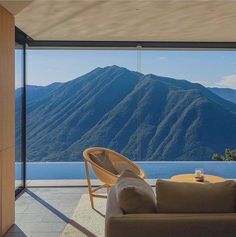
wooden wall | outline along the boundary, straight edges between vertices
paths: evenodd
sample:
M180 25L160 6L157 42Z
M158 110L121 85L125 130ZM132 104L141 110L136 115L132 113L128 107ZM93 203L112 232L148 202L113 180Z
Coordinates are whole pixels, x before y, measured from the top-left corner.
M14 58L15 40L14 17L4 8L0 4L0 237L14 224L15 208L14 209L15 201L15 184L15 167L14 169L15 161L15 103L14 66Z

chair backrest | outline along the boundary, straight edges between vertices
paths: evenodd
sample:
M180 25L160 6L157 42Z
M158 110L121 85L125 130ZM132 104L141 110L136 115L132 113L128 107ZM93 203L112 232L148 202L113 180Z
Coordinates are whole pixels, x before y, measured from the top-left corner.
M126 169L130 169L138 175L143 178L147 177L146 176L145 172L141 169L134 163L124 156L112 150L106 148L100 147L92 147L87 149L83 152L84 160L90 163L94 172L98 179L100 179L102 182L107 183L112 185L116 183L118 176L101 167L97 164L91 159L90 154L96 154L105 152L105 153L107 157L118 172L119 173Z
M85 150L84 149L83 156L85 161L89 163L90 163L91 166L93 171L98 179L102 182L106 184L113 185L116 183L118 177L114 174L112 173L100 166L96 163L90 158L90 154L96 154L104 152L104 148L98 147L91 147L93 148L89 148Z

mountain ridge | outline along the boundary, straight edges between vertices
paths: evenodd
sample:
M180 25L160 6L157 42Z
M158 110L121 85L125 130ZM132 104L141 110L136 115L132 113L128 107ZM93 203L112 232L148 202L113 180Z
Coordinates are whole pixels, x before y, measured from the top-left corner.
M223 98L236 104L236 89L227 88L223 88L211 87L212 88L207 88L217 95Z

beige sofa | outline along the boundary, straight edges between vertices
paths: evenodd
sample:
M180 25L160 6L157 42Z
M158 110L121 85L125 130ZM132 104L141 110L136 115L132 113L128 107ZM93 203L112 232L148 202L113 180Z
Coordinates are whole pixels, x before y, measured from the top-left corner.
M118 192L115 185L110 191L108 198L106 215L105 232L105 237L133 237L131 236L140 237L210 237L236 237L236 213L223 213L201 214L164 214L159 213L141 214L124 214L118 204L116 192Z

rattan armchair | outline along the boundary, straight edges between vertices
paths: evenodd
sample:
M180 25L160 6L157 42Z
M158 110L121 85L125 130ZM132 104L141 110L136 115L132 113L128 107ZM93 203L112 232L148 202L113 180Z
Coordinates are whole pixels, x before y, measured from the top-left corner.
M107 195L100 194L96 194L96 192L102 188L106 188L108 190L115 184L121 172L127 169L131 170L135 173L142 178L145 178L146 176L145 172L137 165L124 156L112 150L100 147L94 147L84 150L83 154L85 165L87 180L91 206L93 209L94 207L93 197L102 198L107 198ZM91 159L91 155L101 154L102 153L106 154L105 155L107 159L108 158L117 172L117 174L112 173L109 171L100 166ZM88 166L88 162L90 164L95 175L102 183L103 184L95 188L92 188L91 184L91 180Z

